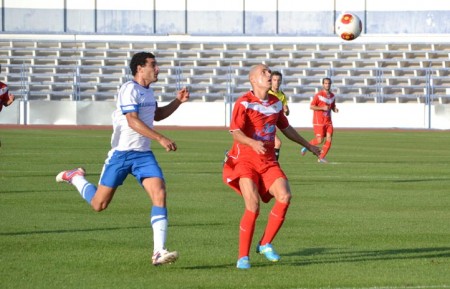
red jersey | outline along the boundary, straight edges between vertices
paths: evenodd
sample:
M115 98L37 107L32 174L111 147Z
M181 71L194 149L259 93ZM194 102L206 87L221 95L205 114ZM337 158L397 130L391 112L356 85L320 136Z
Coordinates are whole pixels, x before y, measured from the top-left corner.
M274 144L276 132L276 127L283 130L289 126L288 120L284 114L282 102L275 96L269 94L267 99L263 101L256 97L251 90L237 99L235 104L232 115L230 131L240 130L248 137L264 142L266 150L266 154L262 155L257 154L250 146L234 142L232 148L228 153L228 156L236 160L246 160L250 161L259 159L265 161L271 161L276 160L274 148Z
M1 82L0 83L0 111L1 111L4 105L8 102L9 98L8 87L5 83Z
M314 110L313 113L313 125L319 125L332 124L331 112L334 110L335 106L335 98L334 94L330 92L328 95L325 90L321 90L316 94L315 95L310 105L322 107L324 106L328 106L328 110L326 111L318 110Z

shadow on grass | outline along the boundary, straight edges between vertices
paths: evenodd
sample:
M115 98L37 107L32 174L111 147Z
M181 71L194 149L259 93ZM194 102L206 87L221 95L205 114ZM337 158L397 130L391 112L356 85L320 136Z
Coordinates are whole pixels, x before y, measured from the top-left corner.
M67 233L84 232L105 231L127 230L138 229L146 228L147 229L150 227L146 226L129 226L127 227L119 227L103 228L99 228L77 229L71 229L49 230L30 231L16 232L8 232L4 233L2 232L1 231L0 236L13 236L30 235L51 234L62 234Z
M29 194L40 193L48 193L49 191L48 189L38 190L34 190L30 191L29 189L23 189L21 190L16 190L0 191L0 194L20 194L25 193ZM68 191L70 190L65 190ZM62 189L61 191L63 191Z
M254 257L256 262L252 262L252 268L262 268L272 266L305 266L321 264L343 263L388 260L402 260L428 258L446 258L450 257L450 247L438 247L436 248L423 248L407 249L385 250L372 250L361 251L347 250L328 248L313 248L305 249L301 251L288 254L283 254L279 263L268 262L263 256ZM236 270L235 263L225 263L227 264L201 265L184 266L176 268L182 270L200 270L225 269ZM440 260L433 260L432 263L440 264ZM286 258L288 257L296 257L294 258Z
M378 183L382 182L387 183L410 183L433 182L437 182L439 183L445 181L450 181L450 178L434 178L412 179L385 179L381 178L375 179L367 179L363 177L359 180L353 179L346 179L340 180L336 178L332 178L320 180L321 183L328 183L332 184L339 183L352 183L350 184L359 183L365 184L370 183ZM317 183L310 183L306 181L302 180L297 180L293 178L290 178L289 182L291 186L296 185L302 186L315 184Z
M66 229L46 230L32 231L10 232L0 232L0 236L13 236L29 235L52 234L56 234L73 233L80 232L111 231L122 230L145 229L149 229L149 226L127 226L125 227L121 227L99 228L73 229ZM170 225L170 227L192 227L213 226L220 226L226 223L192 223L190 224L178 224Z
M301 266L305 266L318 264L331 263L363 262L366 261L393 260L403 260L429 258L450 258L450 247L433 247L431 248L417 248L403 249L381 250L368 250L358 251L346 249L324 248L310 248L288 254L284 254L284 256L289 256L300 257L299 260L288 261L290 265ZM439 262L437 259L435 262Z

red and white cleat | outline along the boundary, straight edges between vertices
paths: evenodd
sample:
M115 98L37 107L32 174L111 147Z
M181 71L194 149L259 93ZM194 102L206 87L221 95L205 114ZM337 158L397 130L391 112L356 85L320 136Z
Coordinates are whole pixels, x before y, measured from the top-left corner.
M85 172L84 168L80 168L82 167L71 170L63 171L59 173L56 177L56 182L66 182L70 184L71 184L73 177L77 176L81 176L83 177L85 176Z

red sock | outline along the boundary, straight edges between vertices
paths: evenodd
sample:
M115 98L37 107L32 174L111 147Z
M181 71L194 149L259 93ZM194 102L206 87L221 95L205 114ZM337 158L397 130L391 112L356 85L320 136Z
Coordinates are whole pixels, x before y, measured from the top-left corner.
M322 147L322 151L320 157L321 158L325 158L325 157L327 154L331 146L331 141L326 141Z
M239 244L239 259L245 256L249 256L249 253L255 228L256 220L260 212L255 213L248 210L245 210L240 223Z
M284 221L287 210L289 206L289 203L283 203L276 201L275 202L274 206L272 209L270 213L268 218L268 222L263 236L260 243L262 245L264 245L272 242L282 225Z

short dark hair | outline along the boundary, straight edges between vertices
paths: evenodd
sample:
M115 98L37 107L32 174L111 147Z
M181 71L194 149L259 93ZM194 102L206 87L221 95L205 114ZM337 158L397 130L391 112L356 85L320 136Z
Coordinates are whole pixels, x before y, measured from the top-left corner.
M282 73L278 71L272 71L271 74L271 76L274 76L275 75L280 77L281 79L283 77Z
M147 52L139 52L135 54L134 54L130 62L129 66L131 70L133 76L135 76L137 72L137 67L140 66L145 66L146 64L146 60L147 58L151 58L155 59L155 55L153 53Z
M325 80L329 80L331 85L332 83L332 82L331 78L327 77L326 77L322 79L322 84L324 84Z

